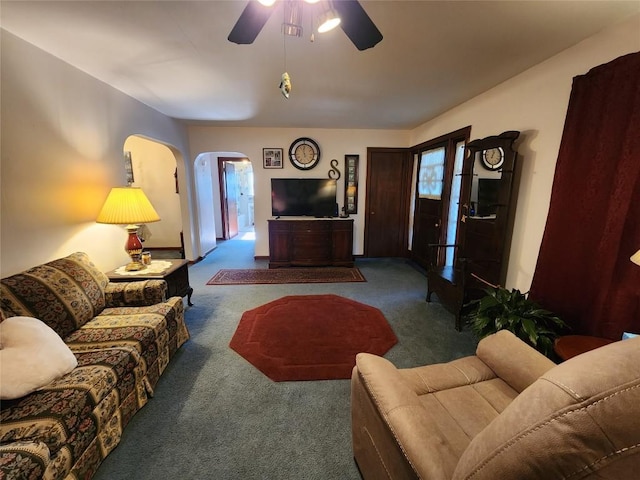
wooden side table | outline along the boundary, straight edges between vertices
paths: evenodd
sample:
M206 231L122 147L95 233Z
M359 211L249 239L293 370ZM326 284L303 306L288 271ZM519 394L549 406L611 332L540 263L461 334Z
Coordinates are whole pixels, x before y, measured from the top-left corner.
M167 281L168 289L168 296L178 296L182 297L187 296L187 304L192 307L191 297L194 289L189 285L188 266L189 261L182 259L176 259L174 260L166 260L152 261L152 269L147 269L136 272L124 272L122 268L115 269L106 273L111 282L126 282L159 279ZM167 266L160 271L155 271L160 267Z
M605 338L580 335L570 335L566 336L562 336L557 338L554 345L554 352L563 360L567 360L573 357L586 352L606 345L614 342L615 341Z

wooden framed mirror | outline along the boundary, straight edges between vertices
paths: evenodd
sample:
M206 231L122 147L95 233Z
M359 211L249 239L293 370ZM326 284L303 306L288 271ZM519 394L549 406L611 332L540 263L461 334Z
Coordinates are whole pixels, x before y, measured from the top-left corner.
M482 297L487 284L504 286L506 278L520 172L518 156L513 144L520 134L516 131L508 131L501 134L468 142L461 177L461 190L457 240L454 247L456 253L452 268L437 264L430 267L427 272L428 282L427 301L431 301L431 297L434 292L442 304L455 315L455 328L461 330L463 306L471 300ZM436 249L452 249L450 244L434 244L429 247ZM433 259L442 256L435 253Z

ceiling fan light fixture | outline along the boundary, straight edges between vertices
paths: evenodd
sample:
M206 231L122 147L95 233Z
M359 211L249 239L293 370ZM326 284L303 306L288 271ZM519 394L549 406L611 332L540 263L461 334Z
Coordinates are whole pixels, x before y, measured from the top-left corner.
M258 0L260 4L261 4L267 7L273 6L276 0Z
M301 37L303 29L300 25L290 24L285 22L282 26L282 33L288 36Z
M301 37L303 30L301 23L302 17L302 4L296 1L289 0L285 2L284 9L284 22L282 25L282 33L289 36Z
M323 33L327 32L335 28L341 23L341 19L335 10L330 6L328 6L319 17L319 23L318 32Z

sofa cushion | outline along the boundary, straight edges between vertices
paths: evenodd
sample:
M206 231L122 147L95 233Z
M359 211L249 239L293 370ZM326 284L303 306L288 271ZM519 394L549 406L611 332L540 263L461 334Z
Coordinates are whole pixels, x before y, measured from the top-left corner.
M149 306L105 308L101 314L67 336L64 340L73 352L122 346L134 347L142 358L141 367L144 373L144 381L148 394L153 395L153 390L170 359L177 350L189 337L184 321L184 307L181 297L172 297L166 302Z
M40 319L58 333L63 338L101 312L105 307L105 287L109 282L108 277L93 264L85 253L77 252L66 257L49 262L0 280L0 295L1 307L6 316L30 316Z
M39 320L31 317L11 317L0 323L0 399L6 400L22 397L44 386L72 370L77 366L77 359L60 337L49 327Z
M542 478L609 478L613 479L630 478L630 473L640 468L640 337L608 345L573 358L551 369L526 389L491 423L475 437L460 459L453 478L479 480L501 478L516 478L520 480L532 480Z
M109 452L118 444L123 428L136 411L140 409L148 400L143 384L143 374L140 369L140 356L133 347L120 347L76 353L79 365L70 373L50 383L43 388L19 399L3 401L0 416L0 444L5 445L17 442L40 440L45 443L50 453L51 462L46 469L54 471L49 478L66 478L72 467L82 472L70 478L91 478L85 473L92 471ZM91 449L91 458L87 457L87 449ZM82 464L77 463L84 457Z

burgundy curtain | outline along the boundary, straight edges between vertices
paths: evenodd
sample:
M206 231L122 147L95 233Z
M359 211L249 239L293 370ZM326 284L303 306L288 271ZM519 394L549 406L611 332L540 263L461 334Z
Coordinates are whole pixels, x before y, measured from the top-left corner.
M586 74L574 78L555 174L548 217L529 297L556 313L572 327L572 333L620 339L623 331L640 333L640 268L628 259L640 248L640 52L621 57L607 64L595 67Z

